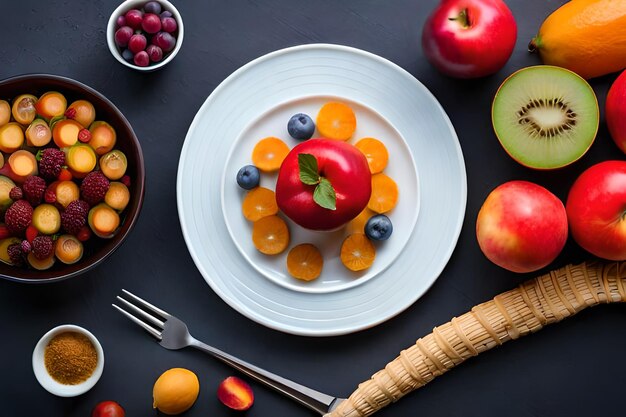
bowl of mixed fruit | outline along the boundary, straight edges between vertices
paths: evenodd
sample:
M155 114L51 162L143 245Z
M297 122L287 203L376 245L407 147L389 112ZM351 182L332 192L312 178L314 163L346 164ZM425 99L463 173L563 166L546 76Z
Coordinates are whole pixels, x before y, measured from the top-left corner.
M89 87L71 79L52 75L33 74L15 77L0 81L0 277L21 282L51 282L79 275L102 262L119 247L134 226L141 209L144 191L145 171L140 144L130 124L118 109L105 97Z

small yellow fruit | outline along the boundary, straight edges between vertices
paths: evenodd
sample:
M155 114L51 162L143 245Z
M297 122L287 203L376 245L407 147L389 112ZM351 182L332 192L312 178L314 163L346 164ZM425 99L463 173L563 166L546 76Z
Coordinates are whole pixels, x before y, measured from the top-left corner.
M157 409L163 413L169 415L176 415L182 413L192 407L198 397L199 391L199 381L196 375L192 371L182 368L173 368L164 372L156 381L153 388L153 408Z

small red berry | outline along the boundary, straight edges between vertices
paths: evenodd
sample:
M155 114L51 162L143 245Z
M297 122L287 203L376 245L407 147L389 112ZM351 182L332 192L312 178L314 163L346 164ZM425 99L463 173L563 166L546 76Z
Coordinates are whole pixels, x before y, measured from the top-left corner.
M76 237L79 241L84 242L90 239L92 233L89 227L85 225L80 229L76 235Z
M59 174L57 179L61 181L67 181L72 180L73 176L69 170L65 168L62 168Z
M78 134L78 140L81 142L86 143L90 141L91 137L91 133L88 129L84 128L80 130Z
M11 234L8 228L5 224L0 224L0 239L4 239L10 237L11 235Z
M120 180L120 182L124 184L127 188L130 188L131 184L131 180L129 176L128 175L124 175Z
M138 29L141 25L143 14L140 10L136 9L132 9L125 13L125 20L127 25L134 29Z
M145 51L143 50L136 53L133 61L135 65L142 67L146 67L149 65L150 61L149 54Z
M140 51L144 51L147 45L147 41L146 37L142 34L134 34L130 39L128 45L128 49L135 54L139 53Z
M76 109L70 107L65 111L64 116L69 119L74 119L76 115Z
M32 243L33 239L38 236L39 232L35 226L34 225L30 225L26 230L25 235L26 235L26 239L29 243L33 244Z
M49 186L46 190L44 194L44 201L49 204L52 204L56 202L56 193L54 187Z

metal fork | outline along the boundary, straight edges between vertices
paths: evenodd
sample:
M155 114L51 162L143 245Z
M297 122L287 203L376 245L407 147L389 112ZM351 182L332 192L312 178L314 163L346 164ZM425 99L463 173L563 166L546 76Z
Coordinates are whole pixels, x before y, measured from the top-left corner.
M330 396L269 372L195 339L189 332L187 326L184 322L126 290L122 289L122 293L126 298L117 295L117 299L125 308L112 304L115 308L132 321L140 326L157 339L160 345L167 349L176 350L191 346L211 355L253 379L281 393L318 413L323 416L336 408L345 399Z

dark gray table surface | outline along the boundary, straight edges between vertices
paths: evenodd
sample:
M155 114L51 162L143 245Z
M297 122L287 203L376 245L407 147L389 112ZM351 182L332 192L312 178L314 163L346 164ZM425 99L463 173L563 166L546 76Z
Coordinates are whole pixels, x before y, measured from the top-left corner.
M434 0L248 0L175 1L185 20L185 40L179 55L169 66L153 74L139 74L119 64L110 55L105 42L105 23L117 4L116 0L3 1L0 10L0 78L35 72L59 74L79 80L103 93L121 109L136 130L143 148L147 172L146 195L141 217L127 241L107 262L83 276L50 285L26 285L0 281L0 415L4 417L31 416L87 416L96 403L107 398L121 402L130 417L156 415L151 406L153 383L160 373L171 367L188 367L200 377L201 392L198 401L185 416L237 416L219 403L215 394L219 381L236 372L198 351L167 351L113 310L110 305L123 286L138 293L185 319L198 337L244 359L289 378L334 395L347 396L360 383L433 328L537 274L512 274L490 263L479 250L474 233L476 214L490 190L507 180L522 179L538 182L565 200L569 186L580 172L597 161L625 158L610 139L603 120L595 144L582 160L557 172L537 172L522 167L508 157L497 142L490 124L490 102L500 82L515 69L539 63L539 57L526 53L526 45L546 16L564 1L508 0L519 26L517 46L507 65L494 76L466 82L439 75L423 56L420 44L421 29L427 15L438 3ZM338 337L318 338L289 335L263 327L234 311L213 292L197 270L187 250L178 221L175 185L179 153L192 118L213 89L228 75L247 62L269 52L294 45L319 42L342 44L360 48L391 60L419 79L438 99L450 117L459 135L467 169L468 197L464 226L452 259L432 288L417 302L395 318L368 330ZM479 356L376 414L382 416L511 416L569 416L622 414L626 379L626 305L600 306L542 331ZM37 340L51 327L70 322L91 329L103 344L107 363L101 380L89 393L74 399L60 399L46 392L37 382L31 369L31 354ZM257 401L246 416L313 416L310 411L252 382ZM591 258L570 239L564 251L548 269ZM599 98L600 109L615 74L590 81Z

